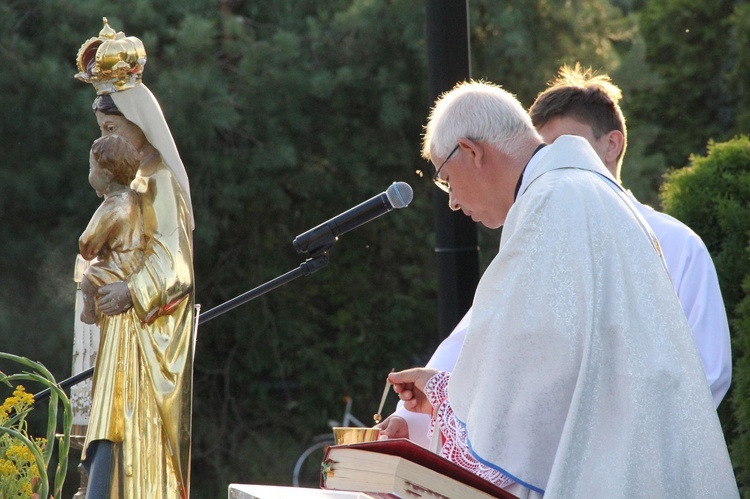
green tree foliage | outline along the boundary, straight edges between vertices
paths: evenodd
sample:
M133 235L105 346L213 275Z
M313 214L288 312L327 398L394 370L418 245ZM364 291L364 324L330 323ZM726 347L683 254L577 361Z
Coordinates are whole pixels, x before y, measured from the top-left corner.
M434 337L434 280L432 268L429 185L413 173L423 165L418 156L419 130L427 110L424 90L425 72L418 28L419 6L412 3L347 2L340 5L311 2L299 12L274 5L240 8L222 19L221 68L238 121L215 135L221 155L201 144L199 164L212 165L191 176L195 185L211 186L203 195L212 219L198 222L213 231L200 247L196 230L197 263L209 280L200 285L226 299L297 266L301 259L290 248L293 237L379 192L394 180L406 180L416 188L414 205L345 235L333 250L329 268L263 297L240 314L223 317L201 329L204 362L198 367L204 399L195 415L211 422L211 432L195 433L213 453L196 452L196 465L216 468L204 477L217 477L217 487L230 481L226 470L238 464L238 455L247 455L243 480L279 480L279 476L263 476L270 468L264 460L265 450L277 443L265 434L271 429L303 440L313 432L326 431L326 420L340 416L345 393L355 396L355 413L366 421L376 408L378 393L390 368L411 365L415 360L405 338L419 345ZM282 461L288 478L293 460ZM192 117L184 115L186 128Z
M0 59L7 70L0 76L2 117L0 123L2 146L0 154L0 200L2 255L0 259L0 274L3 284L0 288L0 325L4 350L37 359L40 351L60 351L69 346L69 339L59 333L67 330L72 335L72 308L75 287L72 274L77 236L71 236L70 228L79 224L87 215L76 213L83 206L83 212L92 213L95 197L76 187L86 182L87 158L83 148L85 133L79 129L70 129L67 124L78 120L89 104L84 96L78 95L72 81L70 54L77 50L74 44L65 44L68 26L59 26L41 1L36 9L21 6L22 2L0 3ZM54 369L69 365L69 359L44 359ZM56 264L67 258L68 265L63 269ZM88 135L95 133L96 126L93 122Z
M729 19L731 47L731 53L734 57L734 61L727 75L728 87L734 98L736 105L733 109L735 113L735 121L734 130L738 133L746 133L750 128L750 87L748 83L750 79L750 3L744 2L735 2L735 8Z
M577 62L610 74L618 68L619 58L615 48L615 43L627 40L633 35L629 20L623 17L621 12L609 3L596 0L537 0L525 2L500 2L489 0L478 0L470 2L470 10L473 77L486 79L503 85L517 96L525 107L530 107L537 95L546 88L546 83L556 76L558 68L564 64L572 65Z
M742 130L735 129L737 96L731 91L731 86L746 85L746 81L738 80L744 63L738 56L746 58L747 8L732 0L719 0L711 3L695 0L668 0L657 2L647 2L640 14L640 30L646 42L645 58L659 81L636 92L634 111L639 119L659 126L649 146L649 152L661 152L670 166L684 165L690 153L702 154L708 139L726 140Z
M732 389L720 409L734 467L744 495L750 493L750 296L750 184L750 139L745 135L723 143L708 142L707 156L692 155L688 167L674 171L667 177L662 194L665 209L671 214L689 225L701 236L714 259L730 324L732 339L733 372Z

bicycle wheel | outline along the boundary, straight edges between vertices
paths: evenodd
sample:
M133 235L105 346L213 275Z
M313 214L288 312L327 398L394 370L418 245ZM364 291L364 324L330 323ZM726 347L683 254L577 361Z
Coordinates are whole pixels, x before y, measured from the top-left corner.
M313 438L310 445L303 451L297 460L294 467L292 484L296 487L304 487L319 488L320 482L320 470L326 449L335 443L332 434L323 434Z

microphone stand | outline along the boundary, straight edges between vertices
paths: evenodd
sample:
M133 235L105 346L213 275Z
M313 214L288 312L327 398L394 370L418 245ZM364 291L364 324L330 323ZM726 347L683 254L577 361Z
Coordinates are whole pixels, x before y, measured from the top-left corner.
M212 319L287 283L301 276L307 276L317 271L326 266L329 262L329 257L325 254L321 254L313 257L302 263L299 267L265 283L205 312L200 315L198 321L199 325ZM327 248L324 253L328 252Z
M334 243L336 238L332 237L329 243L321 246L305 261L301 263L299 267L269 281L205 312L198 316L198 326L287 283L301 276L307 276L326 266L329 262L328 254ZM62 381L57 385L63 390L93 376L94 366L73 376ZM48 388L34 395L34 403L47 399L52 391Z

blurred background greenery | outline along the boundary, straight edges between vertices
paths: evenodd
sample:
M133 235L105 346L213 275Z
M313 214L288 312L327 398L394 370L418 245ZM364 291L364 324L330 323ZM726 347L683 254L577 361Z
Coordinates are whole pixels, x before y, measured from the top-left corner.
M193 497L223 497L230 482L289 485L294 462L307 438L327 430L327 420L341 418L345 394L354 397L354 414L366 422L375 411L387 372L424 363L437 345L436 274L433 254L432 187L419 154L420 135L428 110L424 3L412 0L205 0L112 2L103 0L0 0L0 244L0 349L41 361L61 380L70 375L74 294L73 269L79 236L99 202L87 181L89 146L99 133L91 108L94 89L73 79L76 53L82 43L99 32L103 15L114 29L142 39L148 54L144 80L159 100L190 176L196 221L194 238L197 299L204 311L292 269L302 261L290 244L296 235L382 191L393 181L407 181L416 191L412 205L341 237L327 269L289 284L200 327L196 352L192 481ZM561 65L578 62L610 74L623 91L622 107L628 119L630 142L623 170L623 182L642 201L658 208L664 173L690 164L692 155L705 155L709 140L721 142L747 132L750 125L750 8L745 1L658 0L472 0L469 4L472 76L502 84L528 107ZM747 427L750 413L726 398L720 409L728 440ZM482 269L494 255L500 234L480 229ZM736 340L735 307L746 294L740 284L727 306ZM750 470L747 448L732 448L737 470ZM723 259L717 266L723 286L733 271ZM76 491L75 469L65 493ZM749 376L735 373L735 387ZM735 363L744 351L735 344ZM385 412L396 405L392 395Z

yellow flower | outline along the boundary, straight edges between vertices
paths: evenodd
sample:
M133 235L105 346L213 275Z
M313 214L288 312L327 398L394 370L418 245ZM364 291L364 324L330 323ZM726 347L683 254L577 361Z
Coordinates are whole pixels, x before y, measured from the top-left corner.
M14 391L12 397L7 398L4 405L9 404L11 408L12 408L19 412L31 406L34 402L34 398L32 394L27 393L22 385L18 385Z
M27 446L23 444L19 444L9 447L6 451L6 457L13 460L18 464L25 463L31 463L35 462L35 460L31 450Z
M0 476L10 478L15 478L18 473L18 470L13 462L7 459L0 459Z
M32 451L24 442L6 433L0 433L0 497L31 497L33 490L32 481L41 475ZM0 426L8 427L8 416L12 413L19 414L29 409L33 404L33 395L26 393L24 386L18 385L15 389L12 396L6 398L0 409ZM9 427L28 437L26 422L23 417ZM47 443L45 438L32 438L33 445L39 450L43 450Z

